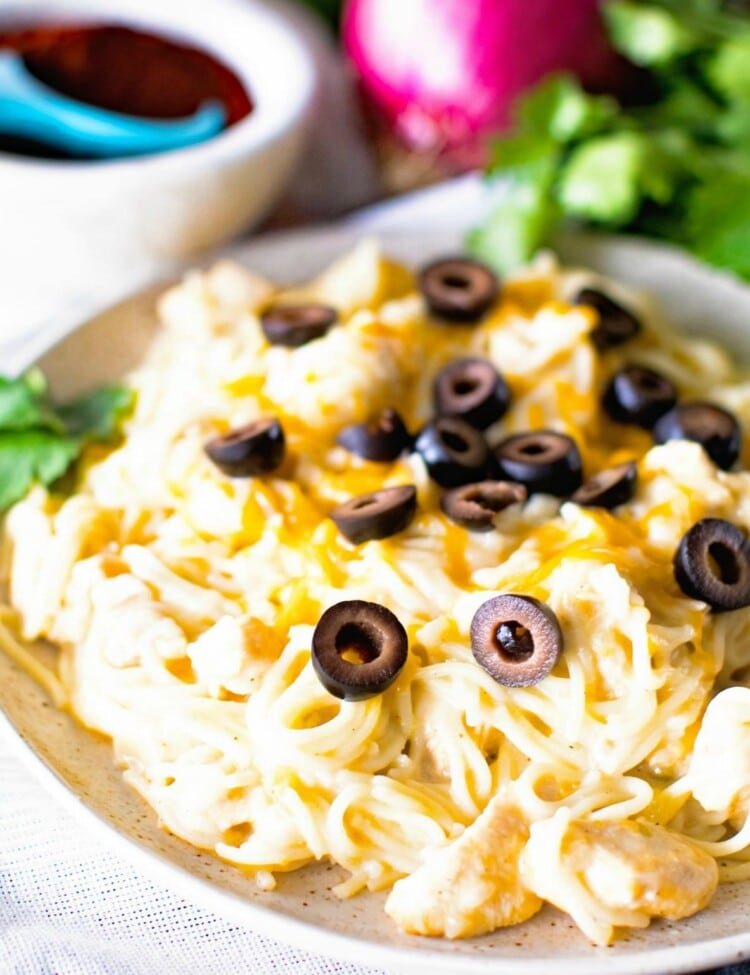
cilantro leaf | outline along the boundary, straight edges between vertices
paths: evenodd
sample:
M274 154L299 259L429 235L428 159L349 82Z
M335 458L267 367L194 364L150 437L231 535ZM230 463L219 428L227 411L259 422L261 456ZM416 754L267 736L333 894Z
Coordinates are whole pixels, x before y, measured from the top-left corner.
M468 239L469 250L476 256L485 261L502 274L532 257L548 239L561 217L554 199L543 185L536 183L526 183L507 188L507 193L493 210L485 224L471 233Z
M501 198L484 226L473 233L469 240L469 249L503 273L532 256L548 238L562 217L555 197L554 186L568 145L587 135L602 130L616 114L616 103L608 97L587 95L575 79L565 75L551 77L519 103L517 112L520 128L516 134L496 140L489 175L503 186Z
M675 183L673 170L669 160L640 132L626 131L596 138L574 150L561 176L559 198L561 205L570 214L617 227L626 225L634 219L644 200L649 199L665 204L671 197Z
M750 279L750 108L750 4L741 0L609 0L602 7L610 38L621 53L652 74L644 92L649 98L633 105L618 105L609 98L586 94L576 80L564 75L547 78L523 97L516 110L516 131L496 141L488 173L505 190L498 206L469 240L473 250L501 271L529 257L562 221L640 233L682 244L707 261Z
M51 483L63 475L80 451L80 444L76 439L39 429L0 432L0 510L4 510L25 496L34 481L38 480L43 484Z
M685 18L659 5L639 3L628 0L618 0L603 6L603 13L610 38L615 48L636 65L649 68L669 66L678 58L696 49L700 44L700 38L685 26Z
M687 235L690 248L697 256L710 263L732 271L744 277L750 277L750 172L725 173L719 178L708 180L694 189L690 196L687 209L686 224Z
M80 436L87 440L111 440L115 435L120 423L132 408L135 396L131 390L121 386L101 387L68 405L59 408L59 412L69 433Z
M518 182L531 182L549 185L556 169L558 148L555 142L546 136L533 133L520 133L520 134L495 141L491 171L493 178L503 177Z
M750 32L722 44L710 60L706 72L709 80L717 92L729 102L740 102L745 112L750 104Z
M70 404L56 409L48 399L46 382L40 370L32 370L25 375L14 379L0 377L0 511L4 510L24 496L35 481L49 486L63 476L78 457L86 444L95 440L111 441L115 436L120 423L133 404L133 392L123 387L103 387Z
M516 112L521 131L544 135L554 142L565 144L582 137L602 130L617 114L617 104L611 96L587 94L575 78L564 75L551 75L519 102Z
M10 429L21 430L36 427L42 427L64 433L64 426L48 404L46 398L46 381L39 370L33 370L25 375L15 379L0 378L0 429Z

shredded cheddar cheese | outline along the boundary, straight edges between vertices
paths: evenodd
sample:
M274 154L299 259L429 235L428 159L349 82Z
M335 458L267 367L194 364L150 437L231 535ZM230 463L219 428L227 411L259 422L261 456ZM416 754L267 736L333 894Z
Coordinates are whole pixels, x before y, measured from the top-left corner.
M666 332L641 296L627 296L645 325L642 335L615 349L599 353L590 339L596 313L570 304L572 284L591 279L543 260L504 284L499 300L479 325L448 326L428 316L411 273L366 242L306 286L287 290L228 263L189 276L160 300L162 332L130 380L139 397L122 445L108 453L92 447L68 499L36 489L8 514L1 560L11 602L0 627L0 647L33 672L85 724L110 737L127 780L148 800L166 829L255 873L262 889L273 889L275 874L327 857L348 872L339 895L391 888L386 912L405 931L452 937L472 936L528 918L546 900L569 912L589 939L606 944L620 928L646 926L653 916L681 918L705 907L718 881L717 860L727 878L750 877L750 755L745 743L750 717L750 609L717 615L681 592L672 573L672 556L682 536L700 517L720 517L750 531L750 473L719 471L694 442L654 446L648 432L609 421L601 407L602 389L615 370L632 361L668 372L685 398L710 395L750 426L750 388L722 351ZM439 507L440 493L416 452L387 463L360 460L336 444L340 429L393 405L414 432L431 417L434 376L448 362L466 355L488 358L504 376L513 395L508 413L485 433L491 445L516 432L551 428L576 440L587 476L628 460L638 463L635 497L611 513L540 495L496 514L494 531L472 534L449 520ZM326 607L353 597L378 602L395 612L410 636L408 661L389 690L363 701L342 702L325 691L309 662L312 630ZM473 659L469 636L472 617L482 602L503 591L544 599L560 620L566 649L547 678L531 688L498 685ZM224 476L202 450L207 440L267 414L281 420L288 454L274 475L241 479ZM417 486L418 513L407 530L383 540L353 546L327 515L350 497L403 483ZM320 301L335 306L341 321L324 336L295 350L268 345L257 316L270 299ZM10 629L28 641L44 637L60 646L58 674L46 672Z

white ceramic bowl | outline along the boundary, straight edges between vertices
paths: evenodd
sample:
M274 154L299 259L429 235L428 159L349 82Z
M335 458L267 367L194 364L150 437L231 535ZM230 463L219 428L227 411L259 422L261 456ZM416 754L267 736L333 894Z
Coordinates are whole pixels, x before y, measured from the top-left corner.
M251 227L267 212L288 181L303 145L307 116L317 84L312 59L294 29L281 14L255 0L0 0L0 26L11 24L79 22L127 24L187 42L204 49L232 68L251 94L255 108L250 115L214 139L194 147L160 155L95 163L61 163L0 154L0 212L4 228L0 241L0 273L3 320L0 324L0 341L42 321L52 312L93 293L102 301Z

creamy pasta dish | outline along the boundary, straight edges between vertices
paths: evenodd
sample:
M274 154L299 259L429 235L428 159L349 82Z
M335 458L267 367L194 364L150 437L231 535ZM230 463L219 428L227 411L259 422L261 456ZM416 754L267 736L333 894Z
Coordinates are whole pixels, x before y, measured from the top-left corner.
M750 479L741 429L750 425L750 381L715 344L676 336L646 299L592 273L561 269L548 257L501 283L478 262L454 257L412 272L366 241L304 287L287 288L228 262L191 274L159 300L160 331L141 366L126 379L138 397L119 446L89 446L68 494L36 487L6 516L1 565L8 592L0 640L86 726L110 737L124 775L170 832L254 874L261 888L272 889L275 875L323 859L342 867L341 897L387 889L386 913L404 932L460 939L525 921L547 902L568 913L589 940L605 945L625 929L692 915L708 904L719 882L750 878ZM45 673L24 644L43 636L60 647L58 672Z

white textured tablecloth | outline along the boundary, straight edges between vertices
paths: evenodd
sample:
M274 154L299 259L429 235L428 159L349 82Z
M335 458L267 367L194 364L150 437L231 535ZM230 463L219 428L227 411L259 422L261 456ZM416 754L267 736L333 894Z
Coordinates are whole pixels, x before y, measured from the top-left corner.
M87 832L85 828L54 803L16 759L0 743L0 974L8 975L264 975L383 975L379 970L328 960L273 941L246 927L238 927L144 879Z

